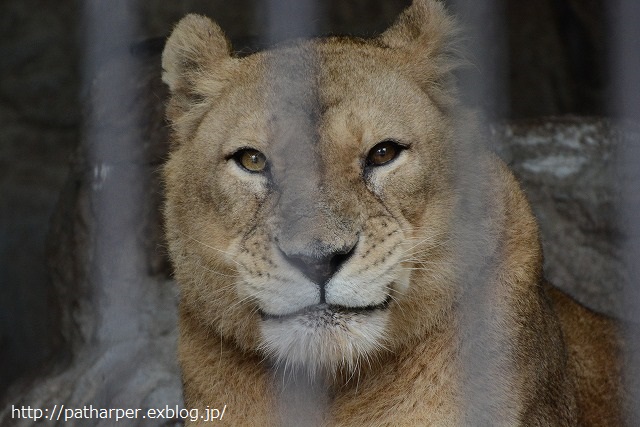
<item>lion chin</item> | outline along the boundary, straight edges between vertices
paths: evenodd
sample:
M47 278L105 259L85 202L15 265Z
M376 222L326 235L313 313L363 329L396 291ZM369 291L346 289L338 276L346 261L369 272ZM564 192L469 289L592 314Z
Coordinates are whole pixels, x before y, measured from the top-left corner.
M385 347L385 332L389 318L387 310L389 299L381 304L374 306L351 308L326 304L317 304L284 316L274 316L263 313L261 329L263 340L261 349L275 364L279 368L283 368L285 372L290 369L307 371L311 378L324 373L333 373L343 368L349 372L356 371L362 363L369 363L371 357Z

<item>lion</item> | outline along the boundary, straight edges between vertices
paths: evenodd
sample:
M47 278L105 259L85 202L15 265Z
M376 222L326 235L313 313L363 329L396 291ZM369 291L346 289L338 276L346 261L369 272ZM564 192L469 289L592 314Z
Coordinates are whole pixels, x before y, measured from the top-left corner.
M333 37L289 42L246 56L236 56L219 26L204 16L188 15L175 26L162 55L163 79L171 91L166 114L172 130L170 154L163 170L166 190L165 221L169 251L180 288L179 351L186 406L201 410L200 425L210 421L211 408L226 407L223 421L233 425L405 426L489 425L619 425L624 422L621 407L620 343L615 322L578 304L545 281L537 222L518 183L504 164L486 149L476 115L461 104L455 86L457 25L438 0L415 0L385 32L372 39Z

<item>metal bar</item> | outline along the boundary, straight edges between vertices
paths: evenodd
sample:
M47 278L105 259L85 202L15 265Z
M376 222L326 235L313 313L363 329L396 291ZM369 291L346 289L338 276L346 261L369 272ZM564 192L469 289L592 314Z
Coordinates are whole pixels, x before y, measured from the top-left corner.
M622 136L618 154L621 203L619 207L621 227L625 232L624 247L627 282L624 287L624 317L636 323L625 328L626 352L624 356L624 378L627 388L624 398L628 398L629 425L637 425L640 421L640 339L637 324L640 319L640 132L640 27L640 2L633 0L619 0L612 3L609 23L613 36L611 73L614 86L613 109L621 122Z

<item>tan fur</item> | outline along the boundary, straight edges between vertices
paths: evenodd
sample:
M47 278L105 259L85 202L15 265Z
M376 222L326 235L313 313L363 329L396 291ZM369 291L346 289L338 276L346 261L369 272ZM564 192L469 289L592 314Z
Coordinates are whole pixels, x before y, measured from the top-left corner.
M242 58L234 57L220 27L206 18L190 14L178 24L167 43L163 57L163 78L172 91L167 112L173 131L172 151L165 168L167 237L181 295L179 351L187 406L196 408L228 406L224 421L231 425L299 425L301 418L310 424L338 426L453 425L620 425L617 333L611 321L584 308L544 283L537 225L517 181L499 160L483 150L471 116L457 104L451 72L456 65L451 53L456 26L438 1L417 0L383 36L370 40L331 38L295 43ZM297 255L314 260L348 248L351 255L327 281L323 293L293 261ZM408 146L387 166L366 167L367 153L379 142L391 139ZM265 154L269 171L251 174L234 161L234 153L249 147Z

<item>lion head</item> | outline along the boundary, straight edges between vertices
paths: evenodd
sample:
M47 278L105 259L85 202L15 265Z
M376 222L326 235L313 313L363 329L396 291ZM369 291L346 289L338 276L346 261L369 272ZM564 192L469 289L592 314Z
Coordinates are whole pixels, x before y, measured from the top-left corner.
M176 277L181 287L182 309L244 351L261 353L278 364L303 367L312 371L350 368L384 353L438 325L455 300L452 231L457 201L453 163L460 138L456 131L450 72L455 65L449 51L455 27L438 2L417 0L382 36L369 40L333 37L292 43L243 57L234 56L220 28L207 18L190 14L179 23L168 40L163 57L163 79L172 91L167 114L173 130L172 150L164 171L167 192L165 213L167 234Z

